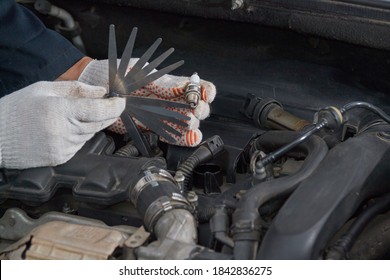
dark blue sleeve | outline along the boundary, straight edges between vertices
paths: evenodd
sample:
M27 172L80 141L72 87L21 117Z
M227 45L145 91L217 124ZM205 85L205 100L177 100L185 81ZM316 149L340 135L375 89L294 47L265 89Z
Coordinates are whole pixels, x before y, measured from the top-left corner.
M47 29L37 17L27 9L11 0L0 0L0 97L38 81L44 80L49 81L54 80L63 73L84 56L80 51L73 46L70 42L54 31Z

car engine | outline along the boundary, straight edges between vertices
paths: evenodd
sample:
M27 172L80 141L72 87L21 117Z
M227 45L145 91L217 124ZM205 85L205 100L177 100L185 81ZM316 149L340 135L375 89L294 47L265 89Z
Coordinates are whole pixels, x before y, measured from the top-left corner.
M217 86L217 97L213 103L210 117L200 123L204 141L198 147L190 148L162 143L154 133L145 130L141 136L152 152L145 156L131 137L106 131L99 132L70 160L63 165L20 170L0 169L0 255L2 259L134 259L147 260L170 259L217 260L230 259L390 259L390 116L390 63L388 34L390 13L384 1L374 1L374 7L352 1L315 1L317 5L304 7L284 1L163 1L77 1L52 1L44 3L66 10L74 19L76 28L65 26L62 18L35 8L36 1L22 1L49 26L61 32L92 57L107 58L108 27L112 22L117 26L118 48L123 50L128 35L135 25L142 31L134 51L138 56L159 36L166 45L175 47L175 57L166 60L185 59L184 66L174 71L175 75L191 76L195 70L202 79L211 81ZM333 2L328 11L322 7Z

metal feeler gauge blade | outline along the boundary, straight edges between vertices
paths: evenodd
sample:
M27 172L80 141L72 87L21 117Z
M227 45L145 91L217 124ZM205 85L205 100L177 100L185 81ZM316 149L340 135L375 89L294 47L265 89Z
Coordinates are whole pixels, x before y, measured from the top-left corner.
M160 39L159 37L149 48L138 60L132 67L128 73L127 74L125 79L129 81L133 80L133 75L143 69L143 68L150 58L154 53L155 52L162 41L161 37Z
M110 25L109 32L109 36L108 57L108 70L109 86L108 95L109 97L118 96L119 93L116 93L115 90L114 86L117 72L117 48L116 44L115 27L114 25Z
M115 29L115 25L110 24L108 56L109 64L109 96L131 96L131 92L153 81L174 70L183 64L185 61L179 61L157 71L153 70L163 62L174 52L173 48L169 49L154 60L148 64L148 61L157 49L162 40L161 38L157 39L139 59L126 75L125 73L129 64L134 46L136 36L138 29L134 27L124 50L120 64L118 69L117 62L117 51Z
M181 134L176 127L185 127L189 125L185 122L191 119L182 114L176 112L172 109L190 108L187 104L157 99L134 96L132 92L140 88L170 72L182 65L185 61L179 61L159 70L154 70L174 52L173 48L169 49L148 64L148 61L153 55L162 41L161 38L157 39L139 59L126 75L126 73L132 54L138 29L134 27L130 35L118 67L117 63L117 51L115 30L115 26L111 23L109 31L108 63L109 65L109 92L107 96L112 97L118 96L127 98L126 108L124 113L136 118L157 134L170 141L175 141L168 133L178 136ZM142 137L141 133L133 131L136 126L131 118L127 118L127 123L132 122L132 125L126 126L127 131L132 135L129 136L138 138L138 142L144 142L142 146L147 146L146 140ZM150 153L149 149L145 149L141 148L141 154L145 155ZM174 125L170 127L165 121L168 121Z

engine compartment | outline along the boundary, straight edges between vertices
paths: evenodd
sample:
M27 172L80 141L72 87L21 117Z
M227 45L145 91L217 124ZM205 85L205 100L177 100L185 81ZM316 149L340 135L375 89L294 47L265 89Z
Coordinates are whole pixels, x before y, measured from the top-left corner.
M389 259L389 187L390 127L383 117L365 107L347 111L339 126L324 128L279 157L259 171L256 164L261 158L298 139L308 131L313 120L328 106L339 108L353 101L367 102L381 108L385 112L390 112L388 51L364 47L282 29L261 26L256 24L204 18L86 1L51 1L70 12L80 24L87 54L93 57L106 58L108 26L111 22L117 26L118 48L123 48L132 26L138 26L141 32L134 52L141 54L155 38L162 36L165 45L176 47L175 57L187 62L173 74L190 76L195 70L204 79L214 82L218 91L210 117L200 124L205 142L195 148L185 148L162 143L151 133L144 133L153 148L154 155L149 158L138 156L130 139L105 131L97 134L65 165L24 170L0 170L1 249L3 258L98 258L133 259ZM187 177L177 176L182 167L193 158ZM56 23L56 19L43 17L49 26ZM55 233L45 235L49 227ZM55 254L46 248L57 248Z

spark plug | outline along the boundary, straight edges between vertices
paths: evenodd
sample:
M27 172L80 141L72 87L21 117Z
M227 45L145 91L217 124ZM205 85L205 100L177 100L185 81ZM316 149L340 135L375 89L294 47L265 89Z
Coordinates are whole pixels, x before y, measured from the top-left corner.
M188 103L192 109L195 109L198 105L200 100L201 92L200 79L197 73L195 72L190 78L190 83L187 85L185 93L185 97L186 103Z

